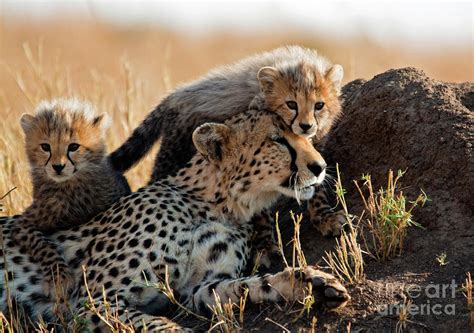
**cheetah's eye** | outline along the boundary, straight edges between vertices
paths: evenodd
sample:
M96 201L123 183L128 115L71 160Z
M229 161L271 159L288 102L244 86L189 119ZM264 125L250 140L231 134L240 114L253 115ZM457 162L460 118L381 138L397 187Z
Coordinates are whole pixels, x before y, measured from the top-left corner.
M319 111L320 110L324 107L325 103L323 102L317 102L314 107L315 111Z
M68 150L68 151L72 152L77 151L80 145L76 143L71 143L70 145L69 143Z
M287 101L286 104L289 109L297 111L298 110L298 106L296 102L294 101Z
M41 144L40 145L41 149L46 152L50 152L51 150L51 148L49 144L45 143Z

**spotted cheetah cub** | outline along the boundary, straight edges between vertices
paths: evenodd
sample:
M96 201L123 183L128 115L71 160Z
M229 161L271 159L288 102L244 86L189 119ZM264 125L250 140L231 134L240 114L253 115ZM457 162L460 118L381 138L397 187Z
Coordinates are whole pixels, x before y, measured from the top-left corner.
M131 191L124 177L113 172L106 159L105 133L109 124L106 113L96 116L91 105L72 99L43 102L36 108L35 115L24 114L21 119L21 125L25 135L25 144L33 185L33 202L22 214L12 231L12 238L42 266L45 294L54 294L54 279L59 278L64 291L71 287L74 281L62 256L60 245L48 239L48 233L64 229L89 221L93 216L109 207L116 200Z

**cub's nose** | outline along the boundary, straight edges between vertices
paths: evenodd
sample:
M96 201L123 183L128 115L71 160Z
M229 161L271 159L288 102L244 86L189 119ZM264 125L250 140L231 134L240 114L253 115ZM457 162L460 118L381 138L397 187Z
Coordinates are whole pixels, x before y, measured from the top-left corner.
M54 170L55 170L58 175L60 175L62 170L65 168L65 164L53 164L52 166Z
M310 164L307 166L310 171L317 177L325 170L326 166L326 164L324 163L316 163L318 162Z
M312 124L300 123L299 125L301 129L305 132L312 128L313 125Z

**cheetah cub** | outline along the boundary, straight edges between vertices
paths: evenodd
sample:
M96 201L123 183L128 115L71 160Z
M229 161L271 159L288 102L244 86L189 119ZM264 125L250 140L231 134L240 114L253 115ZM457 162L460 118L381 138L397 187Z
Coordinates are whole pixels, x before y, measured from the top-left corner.
M106 159L105 133L109 124L106 113L96 116L92 106L74 99L66 99L40 103L34 115L24 114L21 118L21 125L25 135L25 147L30 166L33 188L33 202L23 213L11 231L13 239L36 261L41 264L44 277L44 289L46 295L52 295L59 290L63 292L72 288L74 281L62 256L60 245L50 240L47 234L89 221L96 214L105 210L120 197L131 192L124 177L114 172L110 167ZM53 289L55 279L60 279L62 289Z

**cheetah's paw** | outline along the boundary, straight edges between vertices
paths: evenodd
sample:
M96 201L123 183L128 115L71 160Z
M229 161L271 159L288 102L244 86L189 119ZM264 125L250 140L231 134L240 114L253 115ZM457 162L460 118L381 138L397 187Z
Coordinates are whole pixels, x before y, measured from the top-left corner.
M303 281L311 283L312 287L312 292L314 296L316 304L323 306L325 308L330 309L343 308L350 300L350 296L346 288L332 275L324 272L312 266L308 266L302 270L303 276Z
M333 236L331 237L339 236L342 232L344 226L347 222L345 214L343 210L337 211L324 216L317 219L319 221L312 221L318 231L325 237Z

